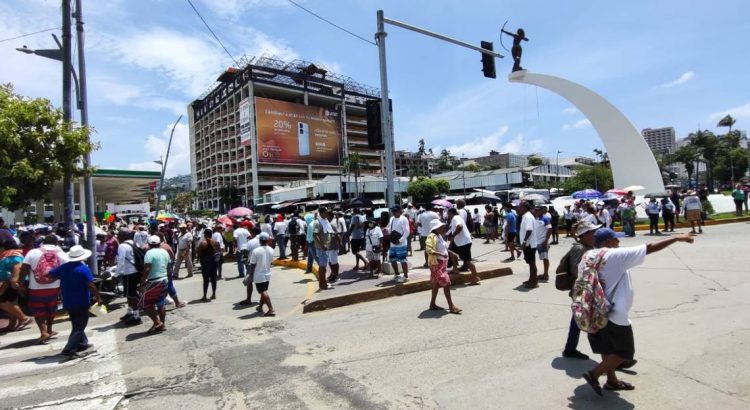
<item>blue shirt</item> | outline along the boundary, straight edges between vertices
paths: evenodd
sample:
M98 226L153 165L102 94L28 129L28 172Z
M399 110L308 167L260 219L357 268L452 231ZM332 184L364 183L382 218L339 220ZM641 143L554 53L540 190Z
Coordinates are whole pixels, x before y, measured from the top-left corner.
M7 281L11 279L12 275L12 271L15 265L23 262L23 256L10 256L0 260L0 281Z
M509 233L516 233L517 231L516 215L512 212L508 212L505 216L505 218L508 224Z
M60 285L64 309L72 309L89 308L91 297L88 286L93 280L92 273L86 264L80 261L75 262L68 262L63 264L49 272L49 276L60 279Z

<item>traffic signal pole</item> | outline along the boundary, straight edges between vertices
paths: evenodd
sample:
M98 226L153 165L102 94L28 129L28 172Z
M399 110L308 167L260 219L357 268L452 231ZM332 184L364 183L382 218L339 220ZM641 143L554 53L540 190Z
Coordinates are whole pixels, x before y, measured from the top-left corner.
M382 10L377 10L377 31L375 35L379 51L380 75L381 83L381 130L385 147L386 198L386 204L389 208L395 204L394 179L394 171L395 167L394 158L394 139L391 125L392 121L391 112L389 104L382 103L389 101L386 58L385 38L387 35L385 28L385 23L441 40L485 54L498 58L504 58L504 56L491 50L484 49L456 39L424 29L391 19L385 18Z

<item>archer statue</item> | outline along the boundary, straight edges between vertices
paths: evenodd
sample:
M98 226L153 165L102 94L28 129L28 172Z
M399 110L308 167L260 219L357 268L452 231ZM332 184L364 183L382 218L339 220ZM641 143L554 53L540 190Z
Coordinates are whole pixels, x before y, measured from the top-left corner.
M523 29L519 28L515 34L511 32L507 31L502 28L501 32L510 36L513 37L513 45L511 50L511 54L514 60L514 64L512 70L513 72L523 70L521 66L521 60L522 52L521 41L528 41L528 38L525 37L525 33Z

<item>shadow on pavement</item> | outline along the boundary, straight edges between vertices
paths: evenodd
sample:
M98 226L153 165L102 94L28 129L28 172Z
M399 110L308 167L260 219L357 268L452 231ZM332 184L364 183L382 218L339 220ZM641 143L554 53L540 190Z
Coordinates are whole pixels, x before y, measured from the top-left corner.
M449 314L448 310L440 309L442 310L433 310L427 309L420 313L418 316L419 319L438 319Z
M143 331L145 332L134 333L128 334L125 338L125 340L129 342L136 341L140 339L164 333L165 332L155 332Z
M24 340L20 341L0 347L0 350L15 349L24 348L32 346L37 344L37 339L35 338L31 338L33 339Z
M557 357L552 360L551 365L554 369L560 370L564 370L569 377L582 380L585 383L584 379L582 378L582 374L596 366L598 363L591 359L584 360L559 357Z
M39 365L54 364L58 364L66 362L72 360L71 358L64 356L60 354L52 354L54 355L41 356L24 360L21 362L31 362Z
M233 304L233 310L244 310L254 306L258 306L258 302L253 302L249 304L243 304L239 302L237 302Z
M527 292L531 291L536 288L528 288L521 284L514 288L513 289L513 290L521 292Z
M312 282L317 282L317 280L314 280L309 278L305 278L298 281L292 282L295 284L306 284Z
M627 401L616 392L604 390L603 397L598 396L590 386L581 377L582 385L574 389L573 396L568 397L569 402L568 407L572 409L596 409L619 410L630 410L636 408L633 404Z
M123 329L129 327L126 323L122 321L117 321L119 322L108 324L110 325L103 326L99 326L92 329L92 330L96 330L98 332L106 332L113 329Z

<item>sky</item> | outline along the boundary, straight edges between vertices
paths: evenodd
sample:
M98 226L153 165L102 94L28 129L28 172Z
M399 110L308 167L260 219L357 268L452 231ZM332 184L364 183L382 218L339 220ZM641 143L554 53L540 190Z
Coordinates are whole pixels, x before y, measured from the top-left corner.
M674 126L679 139L698 128L719 132L715 123L727 113L737 118L736 129L750 129L750 41L750 5L746 1L718 0L712 2L688 0L597 2L578 0L559 1L335 0L297 0L302 6L368 40L374 37L377 9L384 10L385 16L478 45L481 40L491 41L506 58L497 60L497 79L483 78L479 53L392 26L386 26L389 88L394 104L395 148L416 150L419 138L425 138L427 147L467 157L487 155L490 150L553 156L593 155L593 149L604 147L589 121L566 100L541 88L507 82L513 59L500 45L500 27L507 21L506 29L524 28L530 41L524 44L522 65L529 71L557 76L582 84L605 97L629 118L637 129ZM165 154L172 124L183 115L175 131L166 177L190 172L187 105L213 86L216 77L234 62L214 39L185 0L83 0L90 121L101 148L92 155L94 164L102 168L160 170L155 161ZM285 0L191 0L233 56L263 56L311 61L376 88L380 83L377 47L323 22ZM51 31L4 42L12 37L61 26L60 0L0 0L0 83L12 83L19 94L47 98L59 107L61 99L61 63L14 50L26 44L31 49L56 48ZM511 38L502 39L507 48Z

